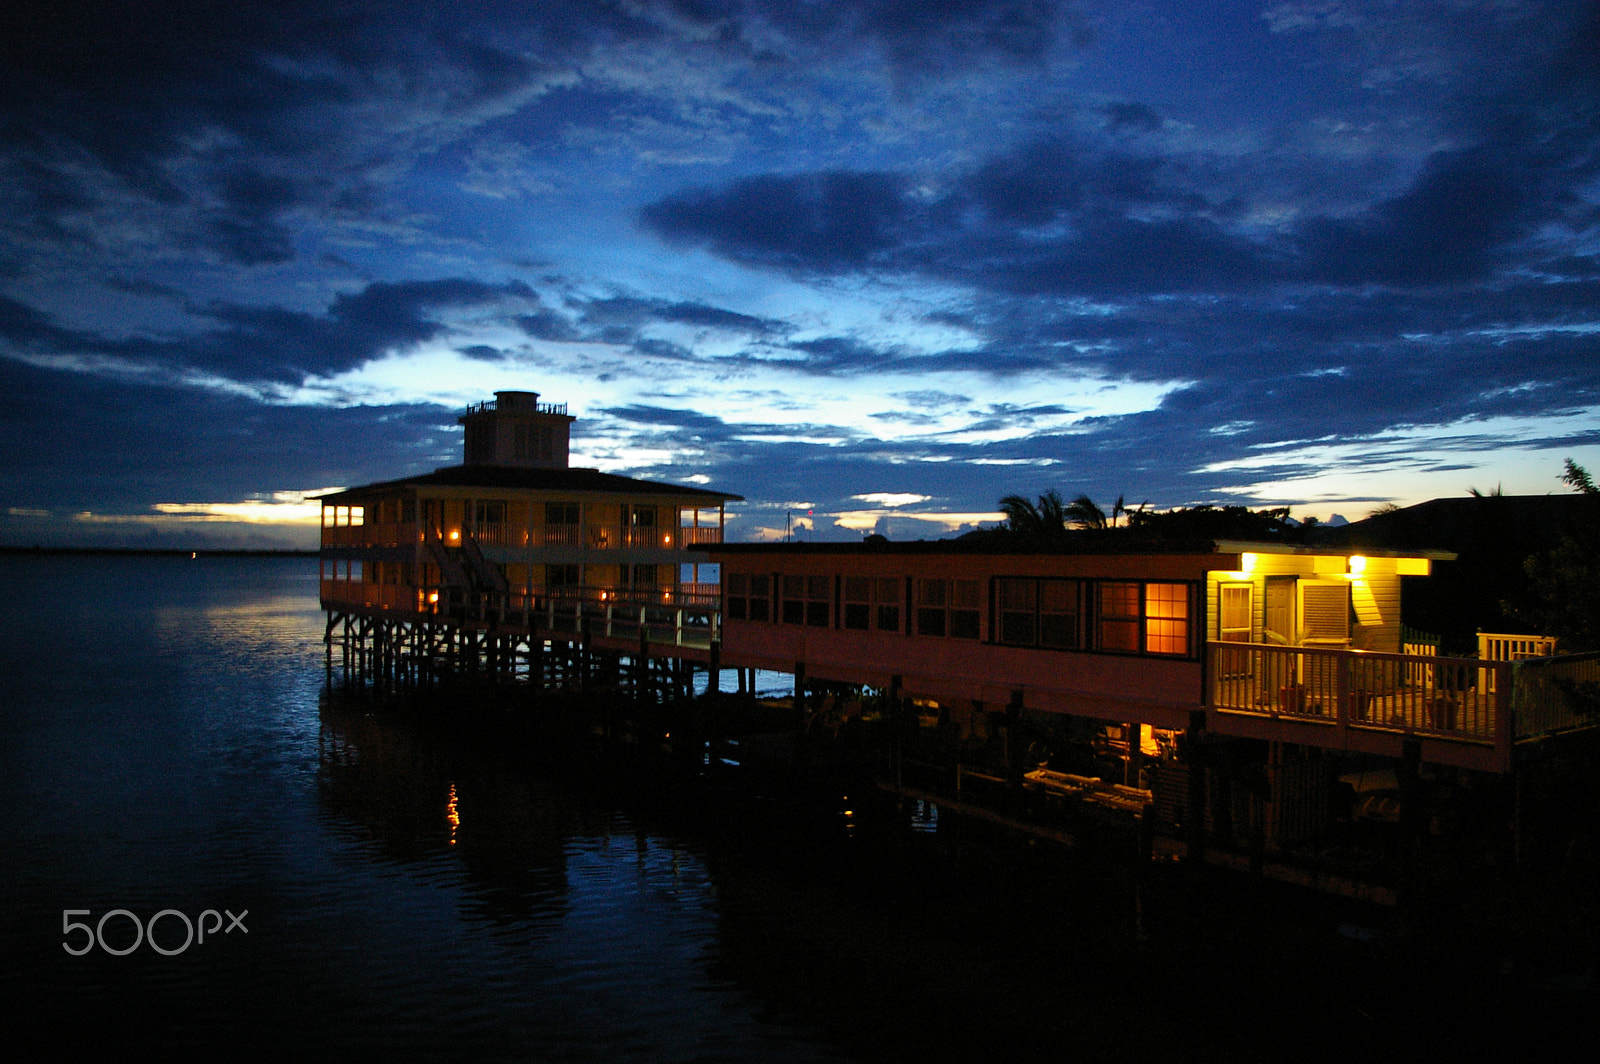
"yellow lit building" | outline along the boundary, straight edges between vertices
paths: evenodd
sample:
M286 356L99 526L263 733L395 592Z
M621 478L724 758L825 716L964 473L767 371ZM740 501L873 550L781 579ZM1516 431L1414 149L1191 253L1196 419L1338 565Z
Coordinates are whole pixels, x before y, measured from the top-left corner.
M727 503L741 496L569 467L570 416L563 405L540 403L538 393L501 390L493 401L474 405L459 419L465 428L464 464L412 477L353 488L322 497L322 603L329 609L347 607L419 613L480 612L487 607L523 611L553 600L653 604L715 601L716 587L701 584L699 568L708 561L703 548L722 542Z

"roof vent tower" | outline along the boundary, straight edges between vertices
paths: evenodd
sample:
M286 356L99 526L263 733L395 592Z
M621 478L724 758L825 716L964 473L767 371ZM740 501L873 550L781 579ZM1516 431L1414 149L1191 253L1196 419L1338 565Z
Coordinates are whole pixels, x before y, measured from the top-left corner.
M458 420L464 427L464 464L534 468L567 468L569 464L570 426L575 419L567 414L567 404L540 403L538 393L519 391L497 391L495 400L472 405Z

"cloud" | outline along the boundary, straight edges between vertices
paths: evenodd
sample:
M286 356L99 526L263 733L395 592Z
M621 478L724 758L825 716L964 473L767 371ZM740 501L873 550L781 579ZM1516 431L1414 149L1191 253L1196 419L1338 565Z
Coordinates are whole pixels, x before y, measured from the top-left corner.
M910 216L902 180L892 175L838 171L796 176L765 176L742 180L720 191L705 190L681 194L645 207L640 215L645 224L665 237L680 243L703 243L732 258L786 268L821 271L858 268L898 243L895 229Z

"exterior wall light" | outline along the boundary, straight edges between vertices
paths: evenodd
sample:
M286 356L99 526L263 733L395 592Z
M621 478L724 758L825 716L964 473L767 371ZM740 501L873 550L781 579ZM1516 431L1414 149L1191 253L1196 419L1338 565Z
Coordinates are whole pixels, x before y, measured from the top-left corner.
M1364 573L1367 563L1367 559L1363 556L1357 555L1349 557L1348 562L1348 568L1350 576L1359 576Z

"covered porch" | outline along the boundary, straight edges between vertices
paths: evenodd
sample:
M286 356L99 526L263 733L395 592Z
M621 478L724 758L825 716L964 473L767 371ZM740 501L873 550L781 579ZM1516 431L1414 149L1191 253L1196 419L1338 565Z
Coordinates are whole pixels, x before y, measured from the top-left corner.
M1511 770L1516 744L1595 723L1583 714L1572 693L1575 685L1600 682L1600 654L1536 657L1511 661L1380 652L1339 648L1212 641L1207 648L1207 728L1216 733L1399 757L1405 740L1421 741L1425 762L1503 773Z

